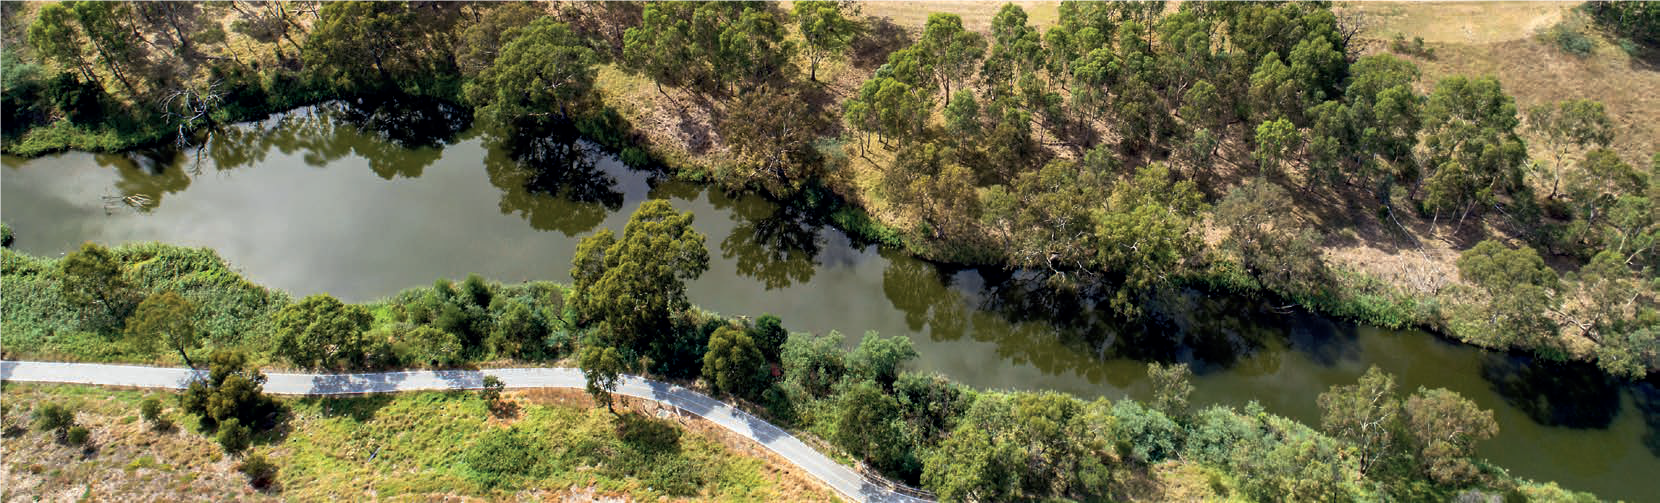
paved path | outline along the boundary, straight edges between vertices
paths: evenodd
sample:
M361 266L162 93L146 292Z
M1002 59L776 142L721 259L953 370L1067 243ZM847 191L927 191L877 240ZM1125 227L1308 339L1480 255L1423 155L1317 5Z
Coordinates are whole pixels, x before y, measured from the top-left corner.
M692 390L670 384L626 375L613 393L656 401L683 409L759 443L825 483L849 499L862 502L924 502L928 501L907 496L865 479L850 468L836 462L808 446L784 430L729 405ZM511 368L513 369L389 372L357 374L297 374L267 373L266 393L297 395L326 395L479 388L485 375L494 375L501 379L507 388L584 388L585 380L576 368ZM122 365L5 361L0 364L0 380L70 383L180 389L185 388L193 374L189 369Z

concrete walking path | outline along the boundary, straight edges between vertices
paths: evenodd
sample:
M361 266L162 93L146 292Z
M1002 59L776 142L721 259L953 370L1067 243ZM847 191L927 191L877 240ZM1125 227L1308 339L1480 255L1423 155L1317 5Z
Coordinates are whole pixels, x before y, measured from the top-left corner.
M654 401L683 409L756 442L796 465L849 499L861 502L923 502L930 501L909 496L867 479L815 450L780 428L725 403L697 392L674 385L633 376L624 376L614 393ZM267 373L266 393L293 395L328 395L481 388L484 375L495 375L509 388L584 388L586 382L578 368L510 368L484 370L410 371L349 374L301 374ZM0 380L66 383L176 389L184 389L195 374L190 369L125 365L14 361L0 361Z

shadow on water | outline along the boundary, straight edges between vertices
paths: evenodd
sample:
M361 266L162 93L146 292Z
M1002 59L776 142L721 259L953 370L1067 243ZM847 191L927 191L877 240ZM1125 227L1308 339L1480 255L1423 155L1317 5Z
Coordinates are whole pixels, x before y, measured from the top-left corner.
M1188 363L1197 374L1233 370L1277 337L1294 349L1311 353L1327 365L1355 355L1358 351L1354 328L1306 315L1287 316L1272 312L1265 304L1247 299L1211 296L1189 289L1176 289L1156 295L1144 308L1144 315L1132 318L1117 316L1108 304L1110 290L1099 284L1087 284L1075 289L1053 288L1045 275L1026 271L1012 272L990 269L952 271L915 260L895 256L884 275L884 289L891 303L906 314L911 330L927 330L933 340L953 340L969 332L976 341L995 343L1001 356L1032 365L1048 374L1077 373L1098 384L1103 377L1100 364L1111 359ZM974 311L967 325L959 321L968 310Z
M1636 409L1640 413L1646 427L1642 440L1645 447L1656 457L1660 457L1660 374L1650 374L1647 380L1641 381L1630 387L1635 398Z
M1498 353L1484 355L1481 370L1482 376L1507 403L1528 415L1534 421L1543 425L1587 429L1601 429L1609 427L1619 412L1621 405L1620 386L1589 363L1579 362L1555 362L1528 356Z

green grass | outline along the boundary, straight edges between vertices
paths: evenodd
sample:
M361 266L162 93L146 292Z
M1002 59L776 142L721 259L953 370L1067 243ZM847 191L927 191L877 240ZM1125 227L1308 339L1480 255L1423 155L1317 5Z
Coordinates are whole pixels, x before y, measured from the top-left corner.
M128 298L134 304L148 294L172 290L187 298L196 308L196 327L205 347L242 349L253 354L262 354L271 336L270 315L290 301L285 293L256 285L243 278L211 249L191 248L154 243L143 243L117 246L110 251L123 268L123 280L132 287ZM61 293L61 280L56 272L58 259L31 256L6 249L0 253L0 306L0 341L9 357L108 362L180 363L177 354L161 348L141 349L130 346L122 335L123 328L81 317L81 309L70 305Z

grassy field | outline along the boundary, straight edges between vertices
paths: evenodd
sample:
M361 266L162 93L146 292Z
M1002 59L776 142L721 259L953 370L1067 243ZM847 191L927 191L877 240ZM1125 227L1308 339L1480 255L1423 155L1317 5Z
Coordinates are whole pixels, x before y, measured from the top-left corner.
M506 394L509 405L494 413L473 392L429 392L326 399L284 399L290 418L275 432L263 435L249 452L263 454L281 469L275 484L269 490L255 491L235 469L238 458L225 455L215 443L192 428L193 421L177 410L172 392L119 390L85 386L6 383L4 390L6 454L0 462L3 500L247 500L323 501L381 499L406 501L551 499L583 501L653 500L732 501L835 501L833 493L763 448L696 418L654 419L656 405L625 399L618 418L594 406L577 390L535 390ZM532 440L535 455L524 461L524 476L502 476L472 465L478 447L487 437L518 434ZM48 402L75 407L77 423L91 429L89 448L71 447L27 426L27 410ZM176 428L156 432L137 417L138 405L145 397L159 397Z

